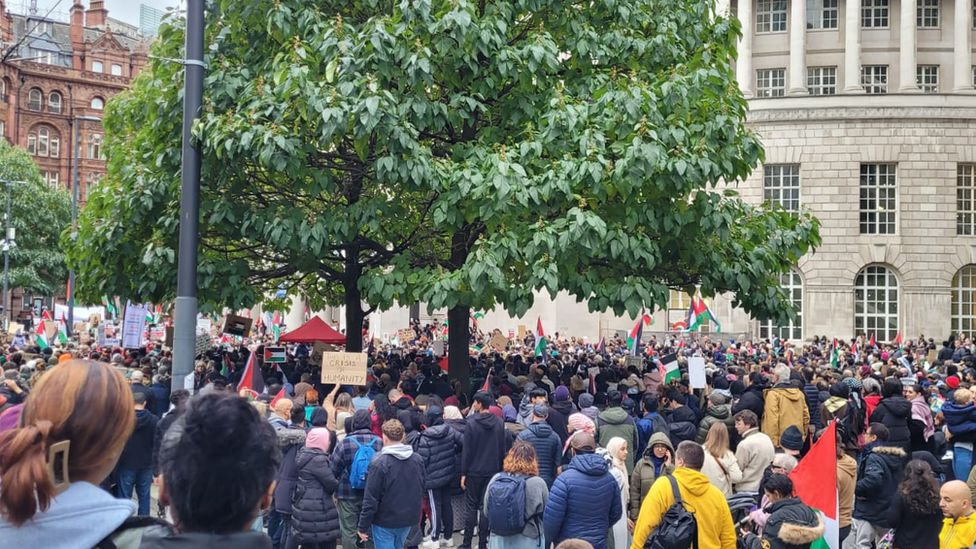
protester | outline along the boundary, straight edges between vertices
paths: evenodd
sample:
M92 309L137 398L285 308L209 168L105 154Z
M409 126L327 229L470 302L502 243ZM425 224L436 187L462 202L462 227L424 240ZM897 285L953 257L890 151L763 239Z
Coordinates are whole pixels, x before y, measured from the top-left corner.
M911 451L930 451L934 449L933 445L935 432L934 421L931 408L924 397L921 385L917 384L911 384L904 387L904 396L911 404L911 418L910 422L911 438Z
M476 524L479 529L479 549L486 549L488 541L487 519L482 512L485 490L490 479L501 470L506 451L506 436L502 420L491 413L490 408L492 404L491 398L487 393L477 392L472 399L472 412L467 419L467 424L463 435L460 474L460 483L465 495L465 528L461 549L470 549Z
M720 491L710 484L708 480L700 471L705 459L703 448L695 442L686 441L679 444L675 452L675 471L672 475L657 479L643 502L635 525L631 549L643 549L648 537L660 524L666 512L676 501L671 480L674 479L683 504L688 509L694 510L697 527L697 549L728 548L736 546L736 535L728 504Z
M310 430L306 439L304 447L299 450L296 459L298 478L293 499L291 519L292 531L288 538L288 549L294 549L300 546L303 549L334 549L340 535L339 514L332 498L339 484L332 471L328 453L330 449L331 437L327 428L318 427Z
M705 417L700 421L696 438L696 442L700 444L704 443L711 426L716 423L720 423L727 428L727 439L731 437L731 433L735 432L734 421L731 411L731 407L726 403L726 399L724 395L720 393L712 393L708 398L708 405L705 411Z
M425 473L422 458L413 452L412 448L404 443L404 427L400 421L391 418L382 425L383 448L369 464L362 507L358 525L358 535L361 540L372 539L376 549L403 549L410 529L419 522L424 491Z
M701 471L722 493L727 499L733 495L733 486L742 481L742 472L738 465L735 455L729 447L729 436L727 427L721 422L712 422L703 445L705 452L704 462Z
M425 479L431 517L431 534L424 544L424 549L433 549L440 546L439 540L443 539L446 544L451 545L454 528L454 516L451 501L451 491L454 484L458 482L459 472L455 466L455 456L461 450L461 435L444 422L442 409L438 406L429 406L426 411L426 428L419 438L417 452L422 459L426 473Z
M557 544L572 537L587 541L596 549L608 549L607 538L611 526L619 520L623 512L619 492L619 486L609 470L609 465L603 457L595 454L597 445L593 435L584 432L572 438L571 446L573 457L566 469L554 482L544 512L544 527L547 541Z
M849 455L843 442L845 437L838 431L837 440L837 479L839 540L843 542L849 535L852 528L853 514L858 465L855 459Z
M772 461L775 454L775 447L769 436L759 430L757 416L750 410L742 410L735 415L735 428L742 438L736 450L736 460L742 473L742 480L734 485L736 491L758 492L763 473Z
M559 385L553 393L553 402L549 409L549 415L548 422L560 440L560 444L565 444L568 437L568 417L577 411L571 399L571 395L569 389L564 385Z
M909 424L912 413L912 404L903 395L903 386L900 380L893 378L889 378L884 381L882 388L882 399L869 417L871 423L881 423L887 428L889 435L887 446L902 448L907 454L911 451L911 430Z
M825 526L819 515L793 494L793 483L786 475L774 474L766 482L764 488L766 499L770 502L766 510L769 515L762 530L762 537L747 532L743 540L748 549L809 549L811 544L822 537L825 530Z
M657 393L647 393L641 400L641 408L642 414L641 418L636 420L635 424L637 428L639 437L639 446L636 451L638 456L643 456L652 435L656 433L669 434L669 428L667 423L661 414L658 413L658 397Z
M133 392L133 397L136 421L135 427L124 448L118 462L119 496L124 499L131 499L134 489L138 499L138 516L148 516L150 509L150 490L153 478L153 446L156 434L158 418L145 408L147 403L145 392Z
M871 423L864 438L867 442L858 470L855 491L855 502L853 514L853 532L855 547L859 549L868 549L892 527L889 515L905 466L909 460L905 451L900 447L887 445L888 435L887 427L880 423Z
M976 541L976 517L968 487L962 481L955 480L945 483L940 489L940 508L944 516L942 528L939 535L940 549L962 549L971 547Z
M635 421L622 407L623 395L617 391L610 391L607 396L608 400L608 405L606 410L599 414L597 421L598 445L605 447L611 438L618 437L622 438L629 443L629 448L635 448L640 444ZM628 475L632 472L634 467L634 456L629 454L626 461Z
M547 488L551 486L559 470L562 460L562 444L557 434L547 422L550 412L550 408L544 404L537 404L532 407L531 414L531 422L523 431L518 434L517 439L525 441L533 446L537 457L539 476L546 481Z
M629 481L629 517L633 522L637 519L641 504L651 487L658 477L670 474L674 471L674 449L667 435L663 433L658 432L651 435L648 446L640 460L636 464Z
M628 533L633 527L633 523L629 519L626 512L629 499L629 482L626 470L626 459L628 452L628 446L627 441L619 437L614 437L608 442L605 453L610 467L610 471L618 485L619 489L622 512L620 518L611 525L611 539L608 543L608 547L615 549L626 549L630 546Z
M490 536L487 549L542 549L546 547L542 519L548 494L548 488L544 480L539 476L534 447L524 441L516 441L506 456L503 465L503 470L492 477L486 486L484 506L486 515L497 519L489 521ZM523 502L513 501L517 483L521 483L524 494ZM522 509L521 516L512 516L511 509ZM514 520L516 524L507 524Z
M764 409L762 417L762 432L768 436L775 447L781 447L780 439L784 431L791 425L797 427L801 433L807 433L810 422L810 415L803 391L790 383L791 371L786 364L780 364L775 368L776 384L766 392Z
M371 413L367 410L358 408L351 419L351 429L343 440L339 442L330 459L333 474L339 483L336 493L336 501L339 517L342 547L354 547L358 538L356 534L363 503L365 484L365 477L351 478L354 464L358 472L364 473L372 457L380 452L383 444L382 439L374 435L371 430Z
M940 501L939 486L928 463L918 459L913 459L905 466L903 478L893 498L893 504L889 512L889 523L895 529L891 547L902 549L939 549L939 535L942 524L942 513L939 505Z
M676 445L683 441L693 441L697 435L698 427L697 417L690 407L682 404L683 398L679 390L669 386L661 400L663 408L662 414L669 427L669 434L672 444Z
M210 392L191 399L186 411L164 435L160 453L161 480L159 497L164 504L169 505L177 533L141 544L143 549L221 548L266 549L272 547L269 539L262 533L251 530L251 526L260 513L270 507L273 496L274 477L280 460L280 454L273 429L245 399L225 392Z
M300 422L304 422L305 414L303 408L295 406L289 398L281 398L275 409L274 422L276 437L281 453L280 467L277 473L272 512L269 519L269 535L275 549L285 549L289 546L288 541L291 531L290 523L294 490L298 480L297 454L304 446L307 434ZM281 416L289 414L287 420Z

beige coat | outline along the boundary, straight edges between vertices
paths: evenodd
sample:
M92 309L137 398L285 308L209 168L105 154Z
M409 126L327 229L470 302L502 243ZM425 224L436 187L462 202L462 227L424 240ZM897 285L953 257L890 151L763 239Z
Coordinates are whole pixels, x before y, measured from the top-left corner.
M790 425L796 426L805 437L811 420L803 391L792 386L784 386L778 385L770 389L767 389L764 393L765 404L762 421L762 430L772 441L775 447L779 447L782 434Z
M731 451L727 451L723 457L719 460L713 457L711 453L705 450L705 458L701 472L708 478L710 482L720 490L726 498L733 496L733 486L742 481L742 472L738 465L735 455Z
M735 454L736 460L742 473L742 480L735 484L735 491L758 491L763 474L766 468L771 464L775 454L775 448L769 437L764 433L754 428L745 433L743 439L739 444Z

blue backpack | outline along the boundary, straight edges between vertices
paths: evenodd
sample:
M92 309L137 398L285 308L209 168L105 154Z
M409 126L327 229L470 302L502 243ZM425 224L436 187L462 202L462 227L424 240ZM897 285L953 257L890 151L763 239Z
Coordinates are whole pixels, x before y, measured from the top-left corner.
M525 477L501 472L488 488L486 511L489 529L493 533L504 536L520 534L526 525L525 510Z
M350 486L354 489L365 489L366 485L366 477L369 465L376 453L374 444L378 438L372 437L368 443L364 445L359 442L354 436L351 441L356 445L357 449L349 468L349 478Z

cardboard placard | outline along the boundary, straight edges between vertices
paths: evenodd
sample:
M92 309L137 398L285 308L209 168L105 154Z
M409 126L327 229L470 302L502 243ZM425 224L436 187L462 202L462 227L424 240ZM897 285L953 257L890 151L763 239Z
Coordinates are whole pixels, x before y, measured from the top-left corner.
M704 389L706 385L705 361L704 357L690 357L688 361L689 387L692 389Z
M195 342L195 357L201 356L208 351L211 345L211 336L208 334L197 334Z
M926 359L927 363L930 365L934 364L934 363L937 359L938 355L937 351L933 349L928 352Z
M266 363L282 363L286 362L286 349L282 346L268 346L264 348L264 357L263 361Z
M14 322L10 322L8 325L8 331L7 329L8 334L12 335L16 335L17 331L24 331L24 325Z
M322 365L321 382L325 384L365 385L367 378L367 355L363 353L329 352L324 352L322 358Z
M496 332L489 341L489 346L500 352L505 350L509 344L509 340L505 336L500 333Z
M236 315L230 315L230 314L225 317L223 326L221 332L225 334L233 335L241 337L249 337L253 319Z
M445 347L445 343L443 339L438 339L433 341L432 346L432 350L435 356L440 357L444 356Z
M518 339L521 340L525 339L525 338L527 334L527 330L525 325L518 325L517 330L518 328Z
M629 355L625 357L624 365L629 368L629 367L633 366L639 369L643 366L644 362L642 356L637 356Z
M59 327L59 323L50 321L44 321L43 327L44 325L45 336L49 342L53 342L58 332Z
M403 345L416 339L416 333L413 329L407 328L405 329L399 329L397 332L397 338L400 345Z

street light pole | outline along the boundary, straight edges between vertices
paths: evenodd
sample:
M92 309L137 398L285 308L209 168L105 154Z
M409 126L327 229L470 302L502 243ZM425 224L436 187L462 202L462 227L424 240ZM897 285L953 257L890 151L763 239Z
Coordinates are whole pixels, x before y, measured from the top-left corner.
M178 257L177 296L175 302L172 390L183 389L186 376L192 372L195 355L195 346L197 307L197 267L200 181L201 161L199 145L194 142L192 134L193 124L200 115L203 91L204 63L203 59L204 35L204 0L189 0L187 4L184 65L185 69L182 154L181 203Z
M80 122L85 121L102 122L100 117L80 115L72 117L72 124L74 131L72 190L71 217L73 231L77 229L78 206L79 200L79 187L80 183L79 170L81 142L80 137ZM72 334L74 323L75 293L75 272L71 269L69 275L67 298L68 304L67 325L65 328L69 336Z
M3 293L4 328L9 327L10 315L8 294L9 284L9 251L13 241L13 227L11 227L12 201L12 181L6 180L4 182L7 189L7 200L5 218L5 228L3 244L2 245L4 256Z

